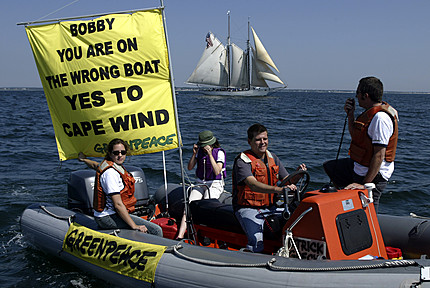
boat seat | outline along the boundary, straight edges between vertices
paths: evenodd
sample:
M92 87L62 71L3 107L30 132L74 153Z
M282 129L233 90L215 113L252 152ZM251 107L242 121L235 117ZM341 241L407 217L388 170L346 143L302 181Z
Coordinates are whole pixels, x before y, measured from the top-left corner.
M230 231L232 232L243 233L241 226L235 215L231 204L222 203L216 199L201 199L203 200L192 201L190 204L190 209L193 221L194 224L205 225L213 228Z
M193 221L194 224L203 225L211 227L217 229L224 230L237 233L244 234L244 232L241 226L234 213L232 205L226 201L228 203L222 203L217 199L201 199L203 200L192 201L190 204L190 209ZM279 231L275 231L275 235L272 234L267 225L264 225L264 231L265 237L274 238L278 238L281 234L281 229ZM285 222L281 217L277 220L281 222L280 229Z

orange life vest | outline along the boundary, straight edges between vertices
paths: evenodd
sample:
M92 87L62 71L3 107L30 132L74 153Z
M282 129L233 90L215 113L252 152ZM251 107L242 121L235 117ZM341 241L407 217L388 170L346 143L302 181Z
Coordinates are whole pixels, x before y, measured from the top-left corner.
M351 159L364 166L369 166L374 153L372 141L367 132L369 125L376 113L382 111L387 113L393 121L393 133L389 140L388 146L386 148L385 161L390 162L394 161L395 157L398 137L398 115L396 110L383 101L383 105L375 106L367 110L357 117L353 124L353 130L351 136L352 139L349 151Z
M279 166L277 166L272 155L269 151L266 151L267 166L263 161L256 157L251 150L248 150L240 154L240 158L246 163L250 163L252 173L256 179L259 182L273 186L275 186L279 179ZM237 191L237 205L241 206L260 207L266 207L274 204L274 193L261 193L252 191L250 187L246 185L237 185L237 187L233 187L233 191Z
M134 195L135 189L135 180L131 174L127 172L125 168L111 161L104 160L97 169L94 190L93 207L95 211L101 212L105 209L106 203L106 195L102 188L100 181L101 176L107 169L112 168L116 170L120 174L123 181L124 187L120 192L121 198L123 203L126 207L129 213L133 213L135 209L135 205L137 201Z

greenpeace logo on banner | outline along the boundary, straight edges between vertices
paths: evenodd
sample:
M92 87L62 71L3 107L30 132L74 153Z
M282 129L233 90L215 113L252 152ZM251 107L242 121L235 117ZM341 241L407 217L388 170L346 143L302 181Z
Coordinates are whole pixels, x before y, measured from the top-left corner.
M298 237L294 237L294 240L299 251L301 258L304 259L309 260L326 259L327 257L326 252L327 254L326 247L326 242L312 239ZM294 257L298 258L297 254L294 248L290 252L291 257Z
M108 143L114 138L121 138L133 144L132 155L157 152L177 148L179 144L174 101L167 46L161 9L155 9L129 14L119 14L103 16L93 20L83 21L67 21L37 26L27 26L26 30L34 55L49 107L54 128L60 160L76 158L81 151L88 156L103 157L98 143Z
M177 134L173 134L166 136L162 136L158 138L154 137L148 137L144 139L135 139L127 141L126 141L129 147L133 152L133 150L144 149L150 149L154 147L163 146L169 145L173 143L173 140L176 135ZM108 143L98 143L94 146L94 150L99 153L106 154L108 147Z
M64 239L62 250L85 261L114 272L148 282L153 283L155 275L155 270L163 254L167 247L158 245L133 241L95 231L75 223L72 223Z

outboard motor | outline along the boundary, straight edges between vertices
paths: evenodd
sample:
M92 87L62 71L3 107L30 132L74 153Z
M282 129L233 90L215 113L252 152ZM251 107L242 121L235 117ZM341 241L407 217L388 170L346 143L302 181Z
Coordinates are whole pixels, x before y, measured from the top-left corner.
M96 172L93 170L86 169L72 172L67 184L68 188L68 209L78 211L88 215L93 215L93 208L94 185ZM135 211L133 214L140 216L149 215L154 209L151 205L149 197L149 192L145 176L143 171L141 168L133 166L126 166L126 170L133 175L135 181L135 196L137 200L135 207Z

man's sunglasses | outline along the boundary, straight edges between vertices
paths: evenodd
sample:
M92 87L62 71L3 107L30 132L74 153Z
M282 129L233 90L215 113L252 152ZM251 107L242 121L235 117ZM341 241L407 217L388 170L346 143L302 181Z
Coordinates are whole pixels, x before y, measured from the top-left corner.
M116 151L112 151L112 154L116 156L118 156L121 152L121 155L126 155L127 151L125 150L120 150L122 151L117 150Z

